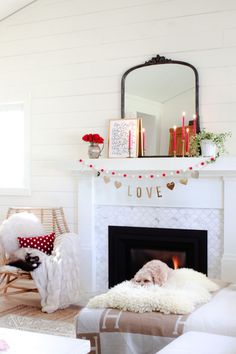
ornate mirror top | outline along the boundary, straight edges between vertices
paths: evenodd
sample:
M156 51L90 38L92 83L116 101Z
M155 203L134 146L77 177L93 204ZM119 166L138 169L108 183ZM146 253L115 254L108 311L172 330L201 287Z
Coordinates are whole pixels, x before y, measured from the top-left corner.
M198 76L196 68L192 65L186 62L168 59L163 56L157 55L144 63L133 67L127 70L122 77L121 88L121 114L122 118L140 118L141 124L141 128L145 133L145 151L139 155L152 156L169 156L173 155L173 127L176 127L177 137L182 131L183 111L184 115L185 128L190 135L195 131L200 131L199 109ZM179 149L177 145L177 156ZM195 117L198 117L194 123Z

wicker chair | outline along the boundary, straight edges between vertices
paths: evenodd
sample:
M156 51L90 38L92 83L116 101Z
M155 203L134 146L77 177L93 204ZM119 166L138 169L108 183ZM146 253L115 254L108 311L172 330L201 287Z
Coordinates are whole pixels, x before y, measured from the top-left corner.
M2 266L0 266L0 296L7 295L13 295L21 293L32 292L38 292L37 288L33 287L32 289L32 283L33 281L30 273L10 266L6 266L7 260L6 256L3 253L3 257L1 261ZM54 232L56 237L61 234L69 232L69 229L66 222L63 210L62 208L35 208L25 207L15 208L13 207L8 210L7 214L7 218L16 213L25 212L34 213L32 214L36 215L43 225L46 233L50 233ZM24 283L26 286L19 284L19 280L24 280ZM31 287L27 286L27 280L30 282ZM11 288L16 289L9 292L7 290Z

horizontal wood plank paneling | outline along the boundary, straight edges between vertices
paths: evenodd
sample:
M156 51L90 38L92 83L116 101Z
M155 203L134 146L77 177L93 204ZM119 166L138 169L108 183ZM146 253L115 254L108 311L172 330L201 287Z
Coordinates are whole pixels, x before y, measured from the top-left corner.
M148 1L144 2L140 5L132 5L132 2L126 1L123 5L113 0L106 3L102 2L89 1L84 4L82 0L71 2L54 4L46 6L40 6L40 0L39 3L25 9L24 12L20 12L16 14L14 19L10 17L9 23L21 24L24 23L30 23L42 21L51 21L52 19L79 16L81 17L81 21L91 21L93 18L96 19L102 16L107 26L111 26L115 23L137 21L141 19L146 20L181 17L189 15L200 14L210 12L230 10L236 10L236 5L234 0L217 1L213 0L198 0L198 2L193 2L188 0L162 1ZM91 15L94 17L85 17Z
M90 129L95 127L97 128L106 126L107 128L109 119L118 119L120 116L120 107L116 110L104 110L96 111L96 114L93 110L87 111L67 112L63 113L51 114L34 114L32 117L32 124L35 131L37 132L38 129L62 129L79 128L83 128L84 132L87 132L86 129Z
M236 154L236 31L236 0L216 1L212 0L189 1L185 0L110 0L39 0L0 23L0 100L13 99L31 94L31 195L26 197L14 196L0 196L0 221L4 218L7 208L12 205L53 206L64 206L70 229L77 230L77 181L71 170L71 162L78 163L78 158L87 156L88 144L81 140L84 133L97 132L106 138L103 156L106 157L109 120L120 118L120 80L123 73L130 67L143 62L158 54L175 59L189 62L196 66L199 71L200 81L200 114L203 126L214 131L232 130L233 136L226 144L230 154Z
M146 52L151 52L154 48L159 47L164 51L167 51L171 47L173 51L196 50L210 48L219 48L223 44L222 31L217 28L212 32L201 31L193 33L190 37L183 37L178 34L173 33L172 35L158 35L154 37L129 39L103 43L99 38L96 42L96 35L92 36L86 40L82 34L79 36L78 34L73 36L70 34L61 36L61 38L53 37L49 39L42 38L29 40L21 43L21 41L7 44L3 43L0 48L0 58L15 56L38 54L45 52L52 53L56 56L59 55L62 50L68 50L77 49L78 53L78 57L81 57L81 52L83 60L89 60L95 56L99 56L103 59L113 59L117 57L117 53L120 53L118 57L122 57L123 50L127 56L138 55L142 55ZM136 45L138 41L139 46Z
M32 98L32 114L37 113L41 114L44 113L55 113L79 111L88 111L93 106L94 111L103 110L105 105L109 109L116 107L120 104L120 96L118 92L116 94L112 93L92 95L83 95L79 96L77 95L65 97L37 98Z
M60 193L53 191L48 192L48 191L32 192L30 199L29 197L5 196L1 196L1 205L6 207L14 205L19 206L23 205L26 206L33 206L58 207L62 206L66 208L75 207L77 202L76 196L74 192L65 192L61 191Z
M235 27L235 11L230 11L198 14L176 18L169 18L158 21L154 18L151 22L149 18L146 22L142 16L140 22L133 21L133 11L131 8L129 17L123 24L124 18L117 23L110 23L108 32L106 21L104 21L104 16L100 17L98 16L94 19L88 19L83 23L79 17L56 19L51 21L26 24L12 26L6 31L0 32L0 41L1 45L15 45L19 46L24 43L33 44L38 44L42 42L46 45L45 41L49 43L60 40L63 46L63 41L69 38L70 42L77 38L76 45L81 46L85 43L82 41L94 41L91 43L106 43L119 42L123 41L157 37L165 35L173 35L173 29L178 36L184 34L187 27L189 36L195 33L202 33L206 31L210 32L214 32L216 28L223 30L227 27ZM199 28L199 22L201 22L201 27Z
M56 129L58 128L52 129L39 129L33 133L32 138L33 136L33 144L36 145L56 145L56 144L61 146L64 145L72 145L77 146L82 143L85 144L87 143L83 142L82 141L82 136L86 134L88 130L89 127L83 128L85 129L80 129L80 127L72 129ZM96 132L102 136L106 137L106 141L107 139L107 128L104 126L103 128L90 125L90 131L92 131L96 128Z

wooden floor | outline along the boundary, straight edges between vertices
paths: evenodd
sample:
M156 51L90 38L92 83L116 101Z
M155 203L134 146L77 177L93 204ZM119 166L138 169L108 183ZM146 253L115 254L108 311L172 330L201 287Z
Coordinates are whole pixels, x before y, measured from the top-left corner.
M58 310L51 314L43 313L41 310L40 299L39 294L31 292L33 293L27 293L23 294L0 296L0 316L11 314L21 315L22 316L35 317L43 319L59 321L63 321L73 323L74 321L74 316L78 313L81 308L81 306L74 305L62 310Z

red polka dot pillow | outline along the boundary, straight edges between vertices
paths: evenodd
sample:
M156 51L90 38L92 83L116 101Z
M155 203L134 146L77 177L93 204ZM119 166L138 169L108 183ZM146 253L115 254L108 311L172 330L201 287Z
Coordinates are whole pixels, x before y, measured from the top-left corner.
M50 233L52 234L47 235L31 237L18 237L18 241L20 246L20 248L32 248L37 249L49 255L50 255L53 249L54 241L55 237L55 233Z

